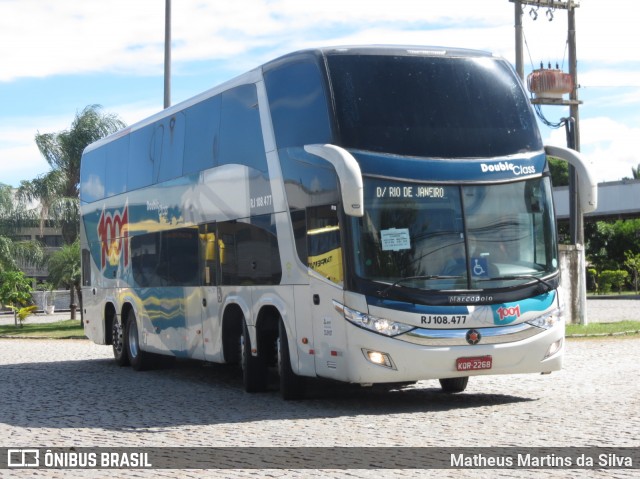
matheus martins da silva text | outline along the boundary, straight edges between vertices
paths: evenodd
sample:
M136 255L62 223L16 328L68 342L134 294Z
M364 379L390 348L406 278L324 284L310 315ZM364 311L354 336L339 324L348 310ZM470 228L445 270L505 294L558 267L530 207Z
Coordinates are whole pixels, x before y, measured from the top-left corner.
M474 467L483 468L503 468L520 467L524 468L557 467L572 467L629 468L633 467L633 461L631 457L618 455L613 453L603 453L592 456L585 454L579 454L575 456L567 456L552 454L539 455L518 453L516 456L493 456L482 454L464 455L466 454L451 454L451 460L450 465L453 467L470 468Z

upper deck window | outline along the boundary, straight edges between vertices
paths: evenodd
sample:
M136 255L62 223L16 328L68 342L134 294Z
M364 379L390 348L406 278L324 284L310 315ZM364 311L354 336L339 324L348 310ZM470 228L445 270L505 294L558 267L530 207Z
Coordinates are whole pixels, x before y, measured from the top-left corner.
M277 146L280 149L288 147L302 146L306 144L331 142L331 131L327 101L323 86L323 77L315 61L310 60L298 61L280 66L265 72L265 79L273 122Z
M505 61L489 57L433 57L339 54L327 56L341 147L413 156L439 158L471 158L494 157L540 150L542 145L534 117L516 75Z

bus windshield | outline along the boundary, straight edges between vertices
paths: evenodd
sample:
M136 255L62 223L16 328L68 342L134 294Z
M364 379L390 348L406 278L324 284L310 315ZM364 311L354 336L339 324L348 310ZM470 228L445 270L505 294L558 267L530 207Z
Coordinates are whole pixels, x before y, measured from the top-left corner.
M544 283L543 278L559 271L556 255L556 234L551 201L551 186L547 176L512 183L485 185L446 185L416 183L372 178L365 178L365 215L361 218L353 218L354 232L354 263L356 276L366 280L388 284L397 283L404 287L434 290L494 289L512 287L537 281Z
M456 57L332 54L327 59L332 91L334 95L339 144L345 148L412 156L439 158L488 158L541 150L542 144L535 121L524 92L506 61L491 57Z

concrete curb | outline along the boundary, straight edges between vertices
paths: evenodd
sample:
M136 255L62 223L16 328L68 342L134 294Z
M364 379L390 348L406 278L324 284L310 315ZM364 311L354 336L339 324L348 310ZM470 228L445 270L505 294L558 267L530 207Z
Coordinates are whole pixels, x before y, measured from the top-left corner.
M640 330L631 330L627 331L611 333L604 333L582 334L578 334L566 335L565 338L570 339L593 338L601 338L612 337L629 336L636 335L640 334Z
M590 295L592 296L587 295L587 300L640 300L640 295Z

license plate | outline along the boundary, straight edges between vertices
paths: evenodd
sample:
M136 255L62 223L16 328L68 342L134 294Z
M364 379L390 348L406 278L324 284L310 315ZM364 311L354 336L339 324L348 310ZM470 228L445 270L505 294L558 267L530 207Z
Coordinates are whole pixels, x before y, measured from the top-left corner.
M457 371L465 371L484 370L492 368L492 356L488 355L487 356L469 357L462 357L456 359L456 365Z

